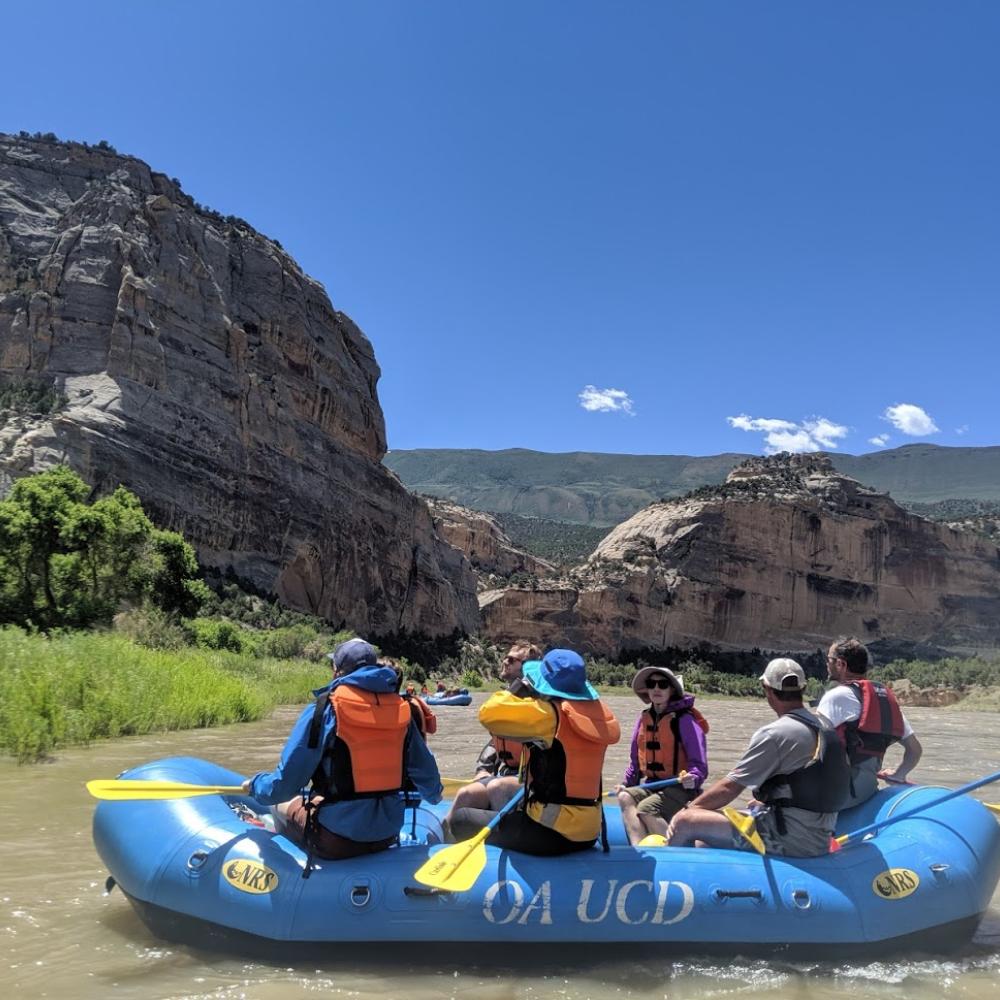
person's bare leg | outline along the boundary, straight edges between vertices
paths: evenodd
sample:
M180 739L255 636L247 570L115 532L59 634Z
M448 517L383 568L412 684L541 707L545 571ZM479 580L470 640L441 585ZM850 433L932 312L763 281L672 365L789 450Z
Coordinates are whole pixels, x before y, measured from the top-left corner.
M464 808L490 809L489 795L485 786L479 782L474 782L461 787L457 792L448 814L449 818L457 809Z
M485 808L498 811L512 799L522 785L517 776L494 778L487 784L488 804Z
M669 846L696 846L731 847L733 843L733 826L721 812L697 808L689 808L676 814L669 825L667 837Z
M637 805L633 797L627 791L619 791L617 798L621 811L622 821L628 836L630 844L635 845L645 836L645 829L637 810Z
M638 813L638 817L644 828L644 836L654 834L666 837L668 832L669 824L662 817L650 814Z

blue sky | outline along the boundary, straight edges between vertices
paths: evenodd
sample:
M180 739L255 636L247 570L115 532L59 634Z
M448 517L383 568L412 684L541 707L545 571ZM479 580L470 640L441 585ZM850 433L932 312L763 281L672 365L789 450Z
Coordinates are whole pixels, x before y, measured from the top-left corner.
M468 447L698 454L823 446L856 453L918 441L963 445L1000 444L995 406L1000 316L1000 3L860 2L416 2L35 2L6 8L0 72L0 131L41 131L92 142L104 139L179 180L197 200L275 236L371 338L383 372L379 388L391 448Z

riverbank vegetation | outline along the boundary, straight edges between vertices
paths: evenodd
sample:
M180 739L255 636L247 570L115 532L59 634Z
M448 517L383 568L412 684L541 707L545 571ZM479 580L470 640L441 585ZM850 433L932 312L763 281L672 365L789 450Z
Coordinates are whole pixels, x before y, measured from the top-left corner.
M301 703L310 690L329 681L328 662L293 661L201 648L151 649L114 633L82 632L44 636L8 626L0 631L0 750L22 761L36 760L63 746L86 743L96 739L241 722L262 718L279 704Z

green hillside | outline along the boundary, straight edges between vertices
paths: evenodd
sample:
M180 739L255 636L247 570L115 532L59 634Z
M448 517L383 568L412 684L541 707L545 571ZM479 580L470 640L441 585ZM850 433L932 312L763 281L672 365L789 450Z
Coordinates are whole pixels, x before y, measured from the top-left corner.
M721 482L737 463L750 456L732 453L706 457L638 455L577 452L547 453L521 449L497 451L442 449L391 450L383 460L411 490L447 498L476 509L603 527L617 524L651 502L666 497L677 496L699 486ZM831 454L835 467L877 489L887 490L901 503L932 503L948 499L1000 500L1000 447L952 448L926 444L915 444L859 456Z

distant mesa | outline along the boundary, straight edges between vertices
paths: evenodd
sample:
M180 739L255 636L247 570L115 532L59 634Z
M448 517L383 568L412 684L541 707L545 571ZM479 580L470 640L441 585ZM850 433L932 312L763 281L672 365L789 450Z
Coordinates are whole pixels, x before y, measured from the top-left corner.
M989 539L926 520L901 508L893 499L842 474L824 454L749 459L732 470L724 483L700 488L682 498L652 504L612 530L581 568L533 587L500 589L480 596L484 632L499 643L527 634L544 644L558 641L587 652L615 658L671 647L690 648L706 642L721 650L770 649L814 651L838 635L853 633L885 650L913 648L970 652L1000 647L1000 550Z

